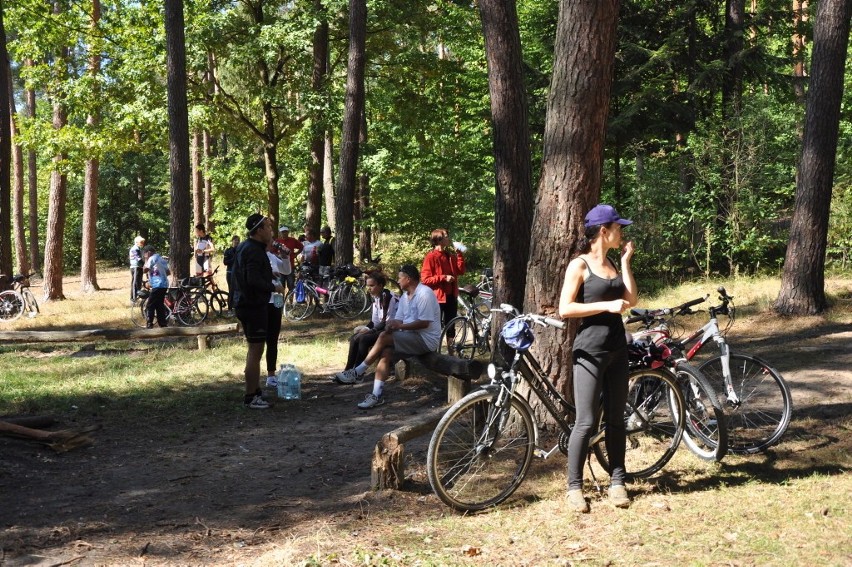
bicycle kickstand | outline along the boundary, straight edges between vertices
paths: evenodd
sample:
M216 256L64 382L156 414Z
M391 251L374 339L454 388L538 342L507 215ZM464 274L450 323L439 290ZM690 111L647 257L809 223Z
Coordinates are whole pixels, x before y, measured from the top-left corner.
M590 472L590 476L591 476L594 488L598 492L599 496L603 494L603 488L598 480L595 475L591 462L591 451L587 456L587 465Z

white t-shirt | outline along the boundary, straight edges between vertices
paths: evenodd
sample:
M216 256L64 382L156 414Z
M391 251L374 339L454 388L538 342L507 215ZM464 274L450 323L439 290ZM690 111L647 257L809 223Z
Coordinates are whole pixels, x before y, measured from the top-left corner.
M396 313L398 308L399 298L394 292L390 292L390 301L388 305L386 318L384 315L382 301L385 297L384 293L380 294L379 297L373 297L372 302L371 320L374 326L380 325L383 321L389 321L395 319Z
M277 275L282 274L283 264L282 259L275 254L271 252L267 251L266 253L269 260L273 275ZM269 303L273 303L274 297L270 295L270 299ZM272 283L275 284L279 283L275 278ZM289 260L287 263L289 264Z
M429 321L429 327L415 331L421 335L427 347L432 350L436 349L440 341L441 330L440 317L440 308L433 290L420 282L411 296L405 291L400 298L396 314L394 320L400 320L405 324L417 321Z

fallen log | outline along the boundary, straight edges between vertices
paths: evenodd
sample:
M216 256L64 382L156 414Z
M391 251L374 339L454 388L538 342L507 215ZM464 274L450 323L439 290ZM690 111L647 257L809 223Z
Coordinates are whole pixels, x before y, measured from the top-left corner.
M93 439L87 434L100 429L99 425L76 429L70 429L48 432L0 420L0 434L35 441L43 444L58 452L64 452L91 443Z

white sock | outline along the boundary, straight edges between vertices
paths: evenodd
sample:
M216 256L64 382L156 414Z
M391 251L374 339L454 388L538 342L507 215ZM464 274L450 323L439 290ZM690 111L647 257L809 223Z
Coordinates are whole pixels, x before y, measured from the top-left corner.
M384 383L383 381L375 380L374 382L373 391L373 395L378 398L382 396L383 392Z
M362 375L368 370L369 366L369 365L363 362L354 368L356 369L355 370L358 375Z

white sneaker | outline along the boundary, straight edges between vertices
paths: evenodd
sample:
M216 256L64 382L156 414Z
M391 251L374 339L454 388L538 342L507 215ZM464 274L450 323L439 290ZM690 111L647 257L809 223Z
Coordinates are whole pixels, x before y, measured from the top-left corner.
M335 374L334 381L343 384L353 384L359 380L359 375L355 369L348 369Z
M366 396L364 401L358 404L359 409L371 409L380 405L384 404L384 396L377 397L371 393Z
M266 380L266 386L269 387L277 387L277 378L274 376L268 376Z
M270 406L270 404L264 400L262 398L260 395L255 395L250 402L246 402L245 406L250 409L268 409Z

